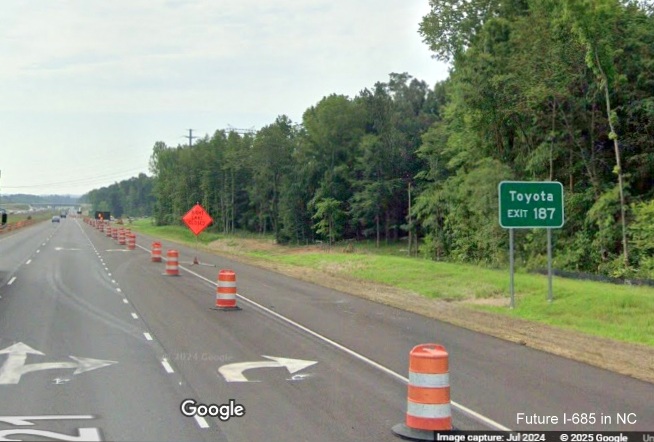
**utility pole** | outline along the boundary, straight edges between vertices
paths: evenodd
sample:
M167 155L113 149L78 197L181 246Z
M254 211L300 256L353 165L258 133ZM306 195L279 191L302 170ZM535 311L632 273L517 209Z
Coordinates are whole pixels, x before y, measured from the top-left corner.
M188 128L189 134L186 138L188 138L189 142L189 147L191 147L194 138L198 138L193 136L193 129L189 129Z

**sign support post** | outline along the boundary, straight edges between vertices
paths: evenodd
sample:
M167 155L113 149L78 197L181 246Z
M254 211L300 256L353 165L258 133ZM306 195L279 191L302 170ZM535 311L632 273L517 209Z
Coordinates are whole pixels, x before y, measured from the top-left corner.
M548 303L553 302L552 281L552 228L561 228L564 224L563 186L560 182L548 181L539 182L521 181L503 181L498 184L499 204L499 223L501 227L509 230L510 290L510 308L514 309L515 305L514 274L514 229L543 228L547 229L548 285Z
M553 300L552 285L552 228L547 228L547 243L548 265L548 301L550 304Z
M514 228L509 228L509 246L510 252L509 250L510 268L510 307L512 310L515 306L514 285Z

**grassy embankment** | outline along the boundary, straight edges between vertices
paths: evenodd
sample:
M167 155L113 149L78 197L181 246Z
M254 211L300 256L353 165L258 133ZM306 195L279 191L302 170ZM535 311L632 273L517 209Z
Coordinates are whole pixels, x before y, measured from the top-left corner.
M379 254L369 245L357 248L353 253L343 253L343 247L335 247L330 250L301 251L293 247L269 247L272 240L260 241L268 247L258 247L250 240L248 248L241 248L238 253L243 256L320 270L397 287L414 292L426 297L452 301L465 301L495 298L506 301L501 304L508 305L508 270L495 270L472 265L437 262L404 256L399 247L383 247ZM518 271L515 276L516 308L499 307L471 302L465 305L469 308L484 310L583 332L592 335L654 346L654 288L554 278L554 303L547 303L547 277ZM195 236L184 227L173 226L155 227L147 219L133 223L134 229L150 235L195 244ZM239 244L239 237L202 232L199 239L202 244L220 240L232 245ZM256 238L250 235L243 238Z
M43 212L28 213L16 214L12 214L8 215L8 219L6 229L10 226L14 227L19 225L19 222L22 226L26 221L30 220L34 223L51 219L52 215L50 212L45 211Z

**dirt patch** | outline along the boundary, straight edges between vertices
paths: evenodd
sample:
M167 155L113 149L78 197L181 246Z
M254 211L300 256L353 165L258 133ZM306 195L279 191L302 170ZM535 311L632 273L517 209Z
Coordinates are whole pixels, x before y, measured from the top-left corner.
M279 272L292 277L327 287L373 301L398 308L537 349L602 368L649 382L654 383L654 347L620 342L605 338L590 336L583 333L478 310L471 308L469 304L494 305L506 306L507 300L499 298L494 298L449 302L427 298L412 292L381 284L364 281L339 273L338 269L330 269L326 271L286 265L230 253L229 258ZM249 251L263 250L261 246L272 247L264 250L283 253L285 249L274 244L263 245L256 240L238 240L238 251ZM219 253L237 251L234 246L227 250L225 245L215 244L223 241L212 243L211 249Z
M222 239L211 242L207 246L209 250L220 252L230 252L243 253L248 251L277 252L282 252L282 248L272 241L268 241L253 239Z
M480 305L496 307L509 307L509 301L505 298L473 298L462 301L464 304L475 305Z

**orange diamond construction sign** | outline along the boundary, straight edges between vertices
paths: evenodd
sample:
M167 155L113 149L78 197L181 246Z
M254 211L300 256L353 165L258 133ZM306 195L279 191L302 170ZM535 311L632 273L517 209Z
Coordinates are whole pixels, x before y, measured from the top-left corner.
M196 204L193 208L186 213L182 219L188 227L196 236L200 233L214 221L209 214L205 210L200 204Z

